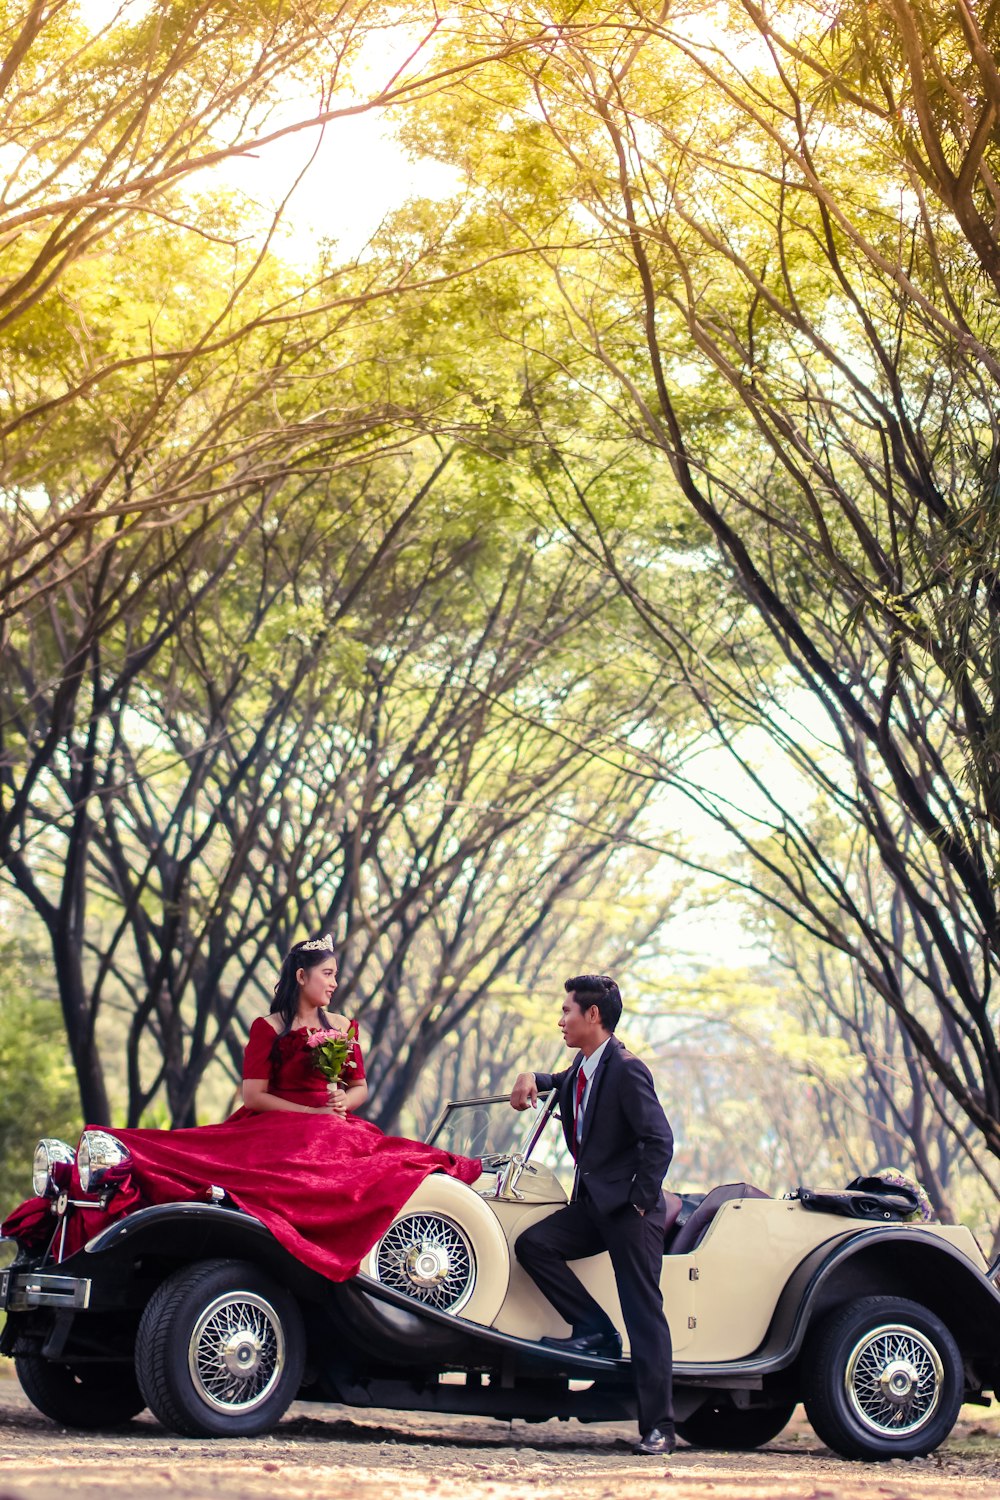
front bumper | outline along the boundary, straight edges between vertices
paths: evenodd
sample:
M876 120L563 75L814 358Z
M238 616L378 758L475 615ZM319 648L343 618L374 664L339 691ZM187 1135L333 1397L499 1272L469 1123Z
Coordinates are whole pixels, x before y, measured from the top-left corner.
M80 1278L42 1271L20 1270L16 1266L0 1271L0 1311L21 1312L37 1308L86 1309L90 1306L92 1284L90 1278Z

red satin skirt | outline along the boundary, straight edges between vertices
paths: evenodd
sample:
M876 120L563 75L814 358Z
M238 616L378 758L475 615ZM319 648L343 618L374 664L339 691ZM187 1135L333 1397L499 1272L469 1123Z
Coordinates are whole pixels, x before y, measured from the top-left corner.
M481 1174L481 1163L406 1138L388 1136L372 1124L353 1117L242 1110L224 1123L177 1130L115 1129L112 1133L133 1154L132 1178L111 1199L107 1210L70 1210L62 1259L80 1249L89 1238L127 1213L148 1205L206 1200L212 1186L222 1187L233 1203L259 1219L298 1260L332 1280L348 1280L418 1186L431 1173L442 1171L471 1185ZM32 1198L16 1209L0 1227L0 1233L38 1251L57 1226L48 1200ZM75 1169L70 1197L81 1195Z

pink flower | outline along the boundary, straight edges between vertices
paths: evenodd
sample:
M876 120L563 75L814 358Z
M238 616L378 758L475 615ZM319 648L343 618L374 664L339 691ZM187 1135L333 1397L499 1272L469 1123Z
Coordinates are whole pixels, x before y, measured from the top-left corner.
M306 1043L307 1047L314 1048L322 1046L329 1042L345 1041L349 1039L347 1033L336 1029L326 1029L312 1032L307 1038Z
M310 1050L313 1063L318 1070L329 1083L338 1083L345 1064L351 1051L352 1039L349 1033L333 1028L315 1031L306 1038L306 1045Z

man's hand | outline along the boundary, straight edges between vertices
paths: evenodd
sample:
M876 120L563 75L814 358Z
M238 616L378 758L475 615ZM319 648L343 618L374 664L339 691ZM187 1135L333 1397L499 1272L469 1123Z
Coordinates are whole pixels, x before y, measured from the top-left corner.
M515 1081L510 1097L511 1108L521 1111L537 1105L538 1093L534 1073L526 1072L518 1075Z

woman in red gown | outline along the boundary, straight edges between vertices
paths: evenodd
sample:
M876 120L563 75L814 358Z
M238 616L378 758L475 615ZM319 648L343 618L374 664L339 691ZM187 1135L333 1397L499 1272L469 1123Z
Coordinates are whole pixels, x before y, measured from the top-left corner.
M71 1253L107 1224L140 1206L207 1199L213 1187L224 1189L229 1201L261 1220L296 1258L334 1281L349 1278L424 1178L439 1170L470 1184L481 1175L481 1163L406 1138L390 1136L352 1114L368 1094L356 1024L323 1011L335 992L337 968L332 939L328 936L294 946L283 963L270 1015L254 1020L244 1055L243 1107L221 1124L177 1130L115 1129L112 1134L132 1153L132 1176L103 1211L79 1211L69 1223L65 1254ZM338 1084L329 1084L317 1067L308 1041L317 1030L349 1030L350 1044ZM38 1207L51 1227L48 1200L29 1200L0 1227L5 1237L33 1241ZM80 1197L79 1181L74 1180L70 1197Z

